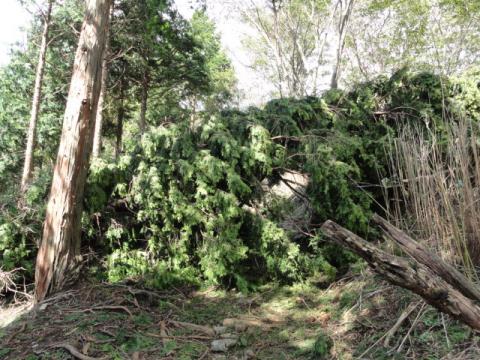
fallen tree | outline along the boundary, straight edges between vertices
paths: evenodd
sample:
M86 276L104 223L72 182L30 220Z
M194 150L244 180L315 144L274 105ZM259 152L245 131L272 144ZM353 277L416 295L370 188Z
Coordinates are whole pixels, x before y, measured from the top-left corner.
M480 289L467 278L459 271L451 265L442 260L439 256L432 252L399 229L380 216L375 214L372 219L373 223L380 227L388 237L396 243L409 255L418 262L426 266L436 274L467 297L476 301L480 301Z
M327 221L322 225L322 229L326 236L341 245L346 247L363 258L373 269L377 273L384 277L388 282L407 289L421 296L425 301L439 310L452 316L476 330L480 330L480 307L455 286L446 281L442 273L438 273L433 269L419 262L388 254L379 248L332 221Z

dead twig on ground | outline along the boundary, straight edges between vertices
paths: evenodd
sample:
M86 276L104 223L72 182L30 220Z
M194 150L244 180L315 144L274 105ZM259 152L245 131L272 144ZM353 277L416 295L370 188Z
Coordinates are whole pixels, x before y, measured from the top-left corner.
M60 343L62 344L57 344L50 347L55 348L62 348L66 350L73 356L78 359L83 360L101 360L105 359L105 357L99 358L94 358L83 354L70 344L66 343Z
M403 347L407 339L410 335L410 334L417 325L421 317L424 313L426 311L424 311L426 304L424 302L416 317L412 325L403 339L397 350L397 353L400 353L403 349Z
M210 340L214 339L214 337L208 336L195 335L169 336L164 336L160 334L146 333L146 335L157 338L165 339L182 340L193 340L191 339L200 340Z
M76 310L71 312L82 312L80 313L88 312L92 312L102 310L121 310L126 312L129 314L130 318L133 318L133 314L132 313L127 307L123 306L106 305L104 306L98 306L86 309L80 310Z
M419 302L415 303L412 302L402 313L394 325L387 333L384 342L384 347L388 347L391 339L409 316L418 306L421 302L420 300Z
M27 323L25 322L24 322L19 330L16 331L12 333L6 341L5 344L7 345L18 335L24 331L25 331Z
M198 331L203 333L209 336L215 336L215 332L214 329L208 326L199 325L191 323L186 322L176 321L171 320L168 322L175 326L187 328L194 331Z

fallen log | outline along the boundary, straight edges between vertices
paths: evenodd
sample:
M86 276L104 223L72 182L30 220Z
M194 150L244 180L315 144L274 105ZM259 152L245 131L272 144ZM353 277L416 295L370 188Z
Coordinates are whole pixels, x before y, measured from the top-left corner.
M405 288L421 296L425 301L439 310L450 315L474 329L480 330L480 307L476 305L473 301L461 293L423 264L396 256L388 254L380 249L332 221L327 221L322 226L323 232L331 239L341 245L346 247L363 258L374 270L392 284Z
M405 252L418 262L424 265L467 297L480 302L480 288L470 281L460 272L451 265L442 260L438 255L429 251L421 244L410 237L405 233L384 219L380 215L375 214L372 219L373 223L379 226L389 238L399 245Z

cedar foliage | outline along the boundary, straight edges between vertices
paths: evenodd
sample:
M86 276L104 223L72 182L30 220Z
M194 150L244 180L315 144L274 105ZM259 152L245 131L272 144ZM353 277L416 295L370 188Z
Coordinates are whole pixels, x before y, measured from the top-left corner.
M104 218L104 227L95 237L104 237L106 249L109 253L108 274L111 279L149 275L154 283L163 286L171 281L200 279L246 289L250 286L274 279L287 282L322 272L331 276L354 258L324 243L315 227L327 219L333 219L357 233L368 235L370 213L382 207L383 196L379 186L388 174L385 148L406 121L415 121L426 127L435 127L441 131L446 111L458 116L472 110L472 103L465 100L465 93L471 92L463 81L452 81L427 73L418 74L402 69L389 79L380 78L373 82L360 85L350 92L332 91L319 98L273 100L262 109L253 108L246 111L230 110L217 114L204 113L202 121L193 128L186 120L161 125L144 136L139 147L133 144L119 164L98 164L92 170L90 200L93 212L100 211L109 203L123 204L122 217L114 210ZM306 194L313 209L313 216L309 227L313 236L293 237L289 230L281 227L281 220L293 205L267 195L264 186L277 183L284 171L295 171L308 174L310 181L306 189Z
M478 71L460 79L445 79L429 73L415 73L403 68L390 78L381 77L369 83L360 84L348 92L338 90L327 92L320 98L272 100L263 109L253 108L243 111L234 109L200 114L200 121L192 126L189 116L179 111L176 119L162 123L147 132L140 142L135 137L125 144L124 155L116 162L106 158L93 163L90 173L84 220L85 235L90 241L89 245L106 254L106 275L111 281L140 276L155 286L166 286L172 283L205 281L246 290L270 280L285 282L304 279L315 274L330 277L343 270L354 257L323 242L318 226L326 219L332 219L356 233L369 236L369 218L372 210L381 211L383 198L381 185L389 184L386 149L403 124L412 122L441 134L443 123L464 115L477 120L480 97ZM14 215L13 207L3 207L0 217L0 251L3 257L2 266L7 269L31 263L43 207L36 201L35 219ZM281 228L282 219L292 211L292 203L269 195L264 189L279 182L285 170L307 174L310 180L305 192L313 212L309 225L310 236L293 236L289 229ZM43 186L39 177L39 189L48 188L48 177Z

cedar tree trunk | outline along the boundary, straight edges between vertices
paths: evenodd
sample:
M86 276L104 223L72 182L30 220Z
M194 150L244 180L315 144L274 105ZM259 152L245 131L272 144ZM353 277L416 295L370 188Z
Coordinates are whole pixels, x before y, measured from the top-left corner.
M72 78L64 118L62 132L45 219L42 240L37 257L35 276L35 301L40 302L48 295L61 289L69 279L69 274L78 264L80 257L81 220L84 189L92 144L92 136L101 84L102 68L102 56L104 52L111 0L86 0L86 11L75 59Z
M107 27L106 43L102 63L102 70L101 87L100 94L98 102L95 125L94 134L92 156L93 158L97 158L100 156L102 144L102 138L103 116L105 99L107 90L108 74L109 47L110 37L110 27ZM111 7L110 20L113 18L113 10L114 6L112 1Z

